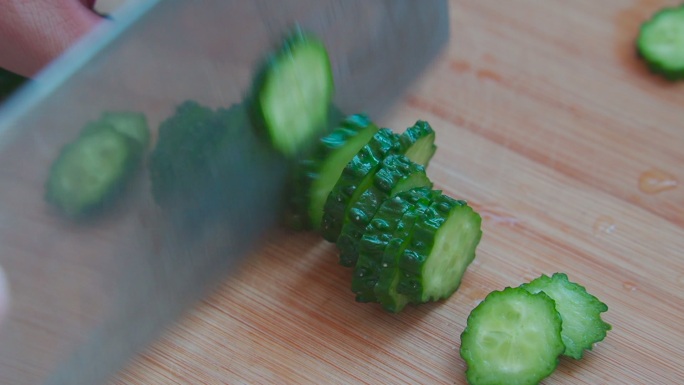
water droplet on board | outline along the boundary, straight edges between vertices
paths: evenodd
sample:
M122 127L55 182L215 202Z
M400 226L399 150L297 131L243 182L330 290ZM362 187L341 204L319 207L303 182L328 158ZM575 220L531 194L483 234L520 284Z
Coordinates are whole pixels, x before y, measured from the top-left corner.
M664 191L673 189L678 186L678 181L674 176L661 170L654 169L642 173L639 179L639 189L643 192L649 194L656 194Z
M605 234L610 234L614 232L616 228L613 218L606 216L599 216L596 220L593 226L593 235L597 236Z
M637 285L635 283L627 281L623 283L623 288L628 291L633 292L637 291L638 289Z

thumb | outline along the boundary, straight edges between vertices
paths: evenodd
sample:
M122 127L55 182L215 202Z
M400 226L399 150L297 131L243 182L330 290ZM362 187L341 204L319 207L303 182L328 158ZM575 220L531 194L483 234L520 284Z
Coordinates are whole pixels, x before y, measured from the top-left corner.
M0 67L27 77L32 77L47 64L54 59L103 19L91 10L94 0L3 0L0 6Z

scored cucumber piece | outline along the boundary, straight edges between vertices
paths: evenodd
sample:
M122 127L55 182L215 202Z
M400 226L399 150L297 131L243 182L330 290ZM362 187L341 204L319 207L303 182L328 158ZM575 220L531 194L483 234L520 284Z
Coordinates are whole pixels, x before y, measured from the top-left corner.
M54 205L69 217L80 217L90 213L96 209L104 206L116 193L122 189L139 157L139 152L129 137L120 133L110 124L100 122L88 124L79 137L74 141L65 145L58 156L52 164L45 188L45 200Z
M418 120L412 127L410 127L403 132L400 137L400 142L406 156L413 161L427 168L430 161L435 153L437 148L435 144L435 132L427 121Z
M321 233L324 239L334 243L338 239L345 219L351 206L358 198L373 182L373 176L380 167L384 158L391 154L396 154L400 152L400 146L397 134L386 128L381 128L371 139L351 160L346 166L327 198L323 210L323 219Z
M559 357L565 349L561 338L562 318L556 310L554 301L544 293L533 294L520 287L514 288L508 287L501 291L491 292L478 306L473 309L468 317L466 326L461 335L460 355L467 364L466 376L469 384L474 385L496 384L519 385L536 384L551 374L558 365Z
M300 181L304 195L299 198L306 207L307 219L304 226L320 230L323 216L323 209L329 194L342 174L343 170L360 149L367 144L379 129L365 114L354 114L347 117L329 134L320 139L316 151L309 157L301 161L298 167L301 173Z
M436 197L440 195L442 191L430 190L429 192L416 197L413 201L411 207L402 218L400 223L393 235L393 239L389 243L382 257L378 283L374 288L374 293L378 301L386 311L397 313L402 311L405 306L410 303L411 298L398 292L397 288L401 279L398 265L407 247L411 242L415 225L423 216L428 209L434 202Z
M382 161L380 169L372 177L372 185L360 195L357 201L352 203L349 209L339 236L336 243L340 253L339 258L341 266L354 266L358 258L358 244L368 224L382 203L389 198L403 191L419 187L432 187L432 183L426 174L424 167L413 162L403 155L390 155Z
M557 310L560 314L562 319L562 330L561 337L566 348L564 355L577 359L581 359L585 350L591 350L594 344L603 340L612 326L601 319L601 313L606 312L609 308L596 297L588 293L584 287L576 283L569 281L567 275L563 273L554 273L551 277L544 275L520 286L532 293L544 292L555 301Z
M354 268L354 274L352 280L352 290L356 295L356 302L371 302L376 301L375 288L379 281L383 269L382 260L386 249L395 238L395 233L407 211L416 207L418 200L431 201L432 189L425 187L408 190L397 194L393 197L382 202L375 215L366 228L359 242L359 256ZM401 241L401 239L393 242Z
M334 91L334 84L331 64L327 50L323 42L314 36L297 28L287 37L277 51L267 58L255 79L252 114L256 126L260 128L267 134L275 148L287 156L293 156L305 148L325 129L329 107Z
M400 280L397 289L399 293L409 296L414 303L422 303L447 298L456 291L467 268L475 257L475 252L482 235L480 215L476 212L463 200L456 200L446 195L439 195L415 226L412 240L399 260Z
M652 17L641 25L636 42L637 53L653 73L659 74L672 81L684 79L684 4L676 6L664 8L655 13Z

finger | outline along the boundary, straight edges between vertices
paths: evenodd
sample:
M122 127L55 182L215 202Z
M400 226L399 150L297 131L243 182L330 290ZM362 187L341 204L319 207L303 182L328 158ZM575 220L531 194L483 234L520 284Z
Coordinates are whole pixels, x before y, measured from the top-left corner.
M0 66L21 75L31 77L104 19L91 10L94 1L84 0L79 1L71 0L4 0L0 6Z

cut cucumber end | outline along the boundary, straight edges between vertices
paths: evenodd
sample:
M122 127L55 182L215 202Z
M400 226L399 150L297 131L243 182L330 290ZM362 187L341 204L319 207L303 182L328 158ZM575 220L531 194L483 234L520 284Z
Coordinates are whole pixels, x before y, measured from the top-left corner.
M458 288L467 268L474 259L476 249L482 236L481 225L481 217L464 203L461 207L453 210L435 235L435 243L431 254L424 264L422 276L430 279L423 279L423 291L422 298L423 302L445 299L454 293Z
M671 80L679 80L684 79L684 4L677 7L668 7L659 11L650 19L642 24L636 42L637 52L652 72L660 74Z
M98 123L98 126L91 126L79 136L77 140L65 146L51 167L50 175L46 184L46 200L55 205L68 216L75 217L84 215L92 209L101 204L115 192L123 183L135 159L134 152L130 138L117 132L112 126L105 123Z
M315 139L319 133L324 131L328 120L329 107L334 91L334 82L331 64L325 45L313 36L298 32L287 39L279 51L267 61L256 87L257 120L267 133L274 147L288 157L298 153Z

